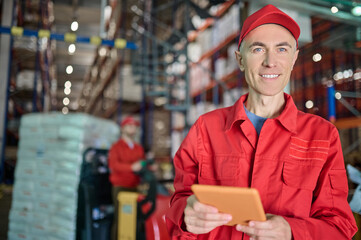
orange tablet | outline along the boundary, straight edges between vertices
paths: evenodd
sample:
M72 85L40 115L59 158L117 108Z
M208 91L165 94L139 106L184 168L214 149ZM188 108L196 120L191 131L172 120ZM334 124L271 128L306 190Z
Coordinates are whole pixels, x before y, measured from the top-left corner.
M190 187L197 198L201 203L213 206L217 208L220 212L224 213L228 213L232 215L232 220L225 225L232 226L238 224L247 225L249 221L253 220L258 221L265 221L266 217L261 201L258 191L254 188L245 188L225 186L207 185L194 184Z

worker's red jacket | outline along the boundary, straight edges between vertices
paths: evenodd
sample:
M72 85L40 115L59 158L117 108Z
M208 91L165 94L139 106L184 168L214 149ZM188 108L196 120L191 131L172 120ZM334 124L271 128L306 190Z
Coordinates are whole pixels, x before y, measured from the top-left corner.
M183 223L183 214L187 197L192 194L190 187L195 183L200 184L251 187L258 189L266 213L283 216L287 220L291 227L294 240L320 239L351 239L357 230L356 223L347 201L348 186L340 141L337 129L330 123L320 117L298 111L291 97L285 93L286 105L280 116L276 118L266 120L259 136L246 114L243 105L248 95L242 96L233 106L216 110L201 116L192 127L175 156L174 165L176 174L174 181L175 192L171 199L170 208L166 216L168 230L174 239L250 239L231 226L222 226L215 229L208 234L195 235L185 231Z
M134 142L134 148L130 148L128 144L122 139L113 144L109 151L108 164L111 172L109 178L113 186L118 186L132 188L136 187L139 183L140 179L139 176L134 173L131 168L131 165L139 160L144 159L144 150L142 146Z

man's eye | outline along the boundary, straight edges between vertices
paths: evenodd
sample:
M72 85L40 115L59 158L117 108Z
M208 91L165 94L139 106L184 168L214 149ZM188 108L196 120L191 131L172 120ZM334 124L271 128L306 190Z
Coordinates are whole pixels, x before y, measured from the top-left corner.
M255 48L254 47L253 52L259 53L257 52L262 52L264 50L261 48Z
M285 48L279 48L279 52L286 52L288 50Z

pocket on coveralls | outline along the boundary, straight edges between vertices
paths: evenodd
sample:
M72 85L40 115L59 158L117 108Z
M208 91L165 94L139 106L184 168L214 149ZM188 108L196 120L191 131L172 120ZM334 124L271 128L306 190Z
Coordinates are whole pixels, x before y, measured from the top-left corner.
M239 156L229 155L218 155L220 156L215 156L203 157L202 159L200 173L200 177L211 180L231 180L236 178L239 174L239 164L240 158Z

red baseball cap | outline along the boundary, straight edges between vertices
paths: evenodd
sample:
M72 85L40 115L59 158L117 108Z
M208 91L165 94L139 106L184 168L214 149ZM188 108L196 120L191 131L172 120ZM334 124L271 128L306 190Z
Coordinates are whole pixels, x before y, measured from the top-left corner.
M296 40L298 48L298 40L300 33L300 28L298 24L288 15L280 10L276 7L270 4L262 8L257 11L248 17L246 19L243 24L239 39L238 50L242 41L250 31L261 25L266 24L278 24L288 29L293 36Z
M134 125L138 126L140 125L139 121L135 120L133 117L129 116L128 116L124 118L121 123L121 127L125 126L126 125Z

